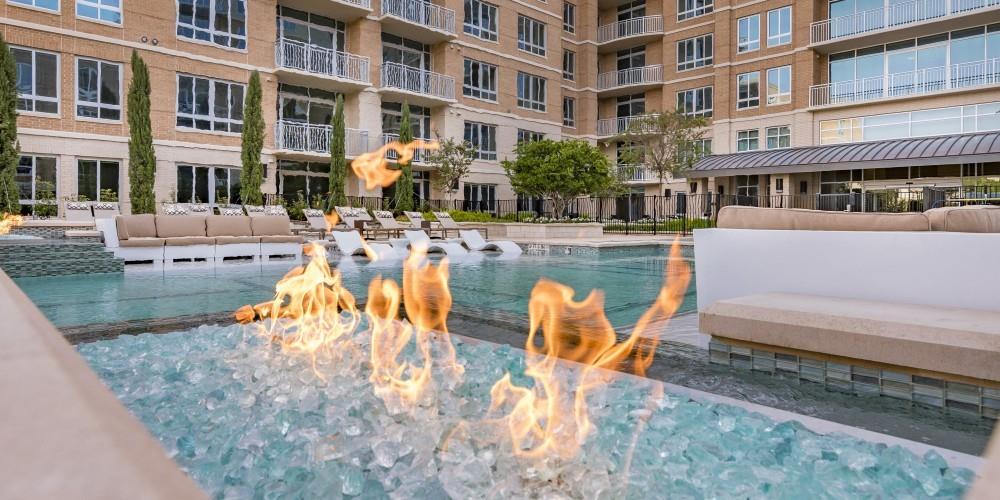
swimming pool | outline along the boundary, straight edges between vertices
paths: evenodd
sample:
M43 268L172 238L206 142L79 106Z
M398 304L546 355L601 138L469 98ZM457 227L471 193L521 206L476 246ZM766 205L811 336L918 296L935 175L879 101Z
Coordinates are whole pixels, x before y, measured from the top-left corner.
M158 271L131 271L124 274L101 274L15 279L18 285L57 327L226 312L234 311L242 305L259 303L273 297L275 283L288 271L289 265L230 265L219 267L197 267ZM575 255L521 256L511 260L487 256L470 259L452 259L450 284L455 305L480 309L492 309L527 317L526 309L531 289L539 279L545 277L573 287L580 298L593 289L605 290L607 318L617 327L634 323L652 302L662 284L668 246L648 246L600 252L585 256ZM402 261L387 261L372 265L359 258L345 258L332 262L342 272L347 288L359 298L365 297L370 280L379 275L401 280ZM693 279L680 312L695 310L695 293Z

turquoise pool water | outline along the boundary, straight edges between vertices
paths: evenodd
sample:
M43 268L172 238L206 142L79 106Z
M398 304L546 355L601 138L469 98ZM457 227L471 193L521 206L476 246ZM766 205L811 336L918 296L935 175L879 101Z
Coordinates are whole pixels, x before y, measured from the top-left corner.
M55 325L60 327L233 311L243 305L261 302L273 297L274 285L291 266L277 265L232 265L220 267L197 267L160 271L138 271L129 273L27 278L14 280ZM592 289L603 289L606 294L606 311L614 326L633 324L651 303L662 284L668 247L639 247L606 252L592 256L567 255L533 256L525 255L509 260L491 257L468 260L452 260L450 283L455 305L491 309L525 316L530 291L537 281L544 277L572 286L581 299ZM379 275L401 279L401 261L389 261L370 266L364 259L348 258L332 263L341 270L347 287L358 297L365 297L370 280ZM681 312L696 308L693 279Z

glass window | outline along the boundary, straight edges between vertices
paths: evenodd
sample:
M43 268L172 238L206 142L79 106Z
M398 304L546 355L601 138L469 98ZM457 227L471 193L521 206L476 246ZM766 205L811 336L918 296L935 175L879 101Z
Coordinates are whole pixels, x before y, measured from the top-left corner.
M737 76L738 95L737 102L737 109L746 109L759 106L759 81L760 73L756 71L754 72L744 73Z
M239 182L240 169L233 167L218 167L195 165L177 165L177 179L176 202L181 203L235 204L240 204L239 193L240 186Z
M176 126L183 128L190 128L198 130L238 133L242 131L244 85L200 77L180 74L178 78L177 109Z
M708 86L695 89L685 90L677 93L677 110L689 116L694 116L711 117L713 105L713 87Z
M616 118L629 117L641 115L645 113L645 93L636 94L619 96L616 99Z
M383 101L381 107L382 129L383 133L398 136L400 129L402 104ZM410 105L411 131L413 138L430 139L430 109L418 106Z
M779 126L777 127L768 127L766 130L766 149L775 149L790 148L790 130L788 126Z
M735 180L736 190L736 196L759 196L759 175L737 175Z
M542 111L546 111L546 79L525 73L519 72L517 76L517 105L522 108Z
M76 0L76 10L77 16L82 18L102 21L114 24L121 24L122 19L121 6L121 0Z
M540 132L537 132L518 128L517 133L517 143L519 144L525 142L533 142L540 141L544 139L544 134Z
M784 66L782 67L767 69L767 105L778 104L786 104L791 102L791 66Z
M564 2L563 7L563 28L565 32L571 33L575 33L575 12L576 6L573 4L568 2Z
M78 161L77 182L77 194L91 201L107 201L107 195L112 194L114 202L118 200L119 188L119 162L107 160L86 160L82 159Z
M737 152L754 151L759 149L759 130L755 129L750 130L737 131Z
M408 67L430 71L431 69L431 58L429 46L420 42L400 37L387 33L383 32L381 36L382 42L382 55L383 63L397 63ZM406 84L417 88L423 88L419 82L414 82Z
M788 6L772 10L767 13L767 47L782 45L791 43L791 6Z
M177 26L176 32L179 37L242 50L246 50L246 8L244 0L177 0L178 9Z
M700 16L710 13L713 11L714 0L678 0L678 6L677 10L678 14L678 21Z
M18 98L17 107L18 111L59 114L59 55L35 50L11 47L11 52L15 61Z
M318 47L330 51L343 51L345 47L345 23L337 20L315 14L300 11L279 5L278 12L279 39L283 41L300 42L282 49L286 52L282 64L313 72L330 73L331 57L328 52L313 50L307 54L304 46ZM344 70L337 67L340 71L335 74L342 74Z
M493 41L497 41L498 37L497 23L498 17L498 10L495 5L477 0L464 0L464 16L463 31L468 34L486 40Z
M278 90L279 102L279 120L286 122L304 123L326 127L331 124L336 98L335 93L318 89L311 89L284 84L279 84ZM302 129L288 129L288 133L294 134Z
M567 80L571 81L575 80L575 52L567 50L564 50L563 59L563 78Z
M482 160L497 160L496 135L496 127L495 125L466 121L464 124L464 140L473 145L477 151L476 158Z
M464 59L463 95L480 99L492 101L497 101L497 66L470 59Z
M464 194L465 202L463 207L465 210L492 211L496 209L496 185L488 184L478 184L464 183Z
M575 127L575 98L564 96L563 99L563 125L567 127Z
M756 14L738 19L738 34L737 53L743 53L758 50L760 46L760 16Z
M114 120L121 120L121 65L91 59L77 58L77 76L76 115L80 117Z
M680 71L688 70L713 64L713 34L707 34L677 42L677 70Z
M58 198L57 171L57 159L53 157L35 156L25 155L20 157L15 173L15 181L20 191L20 205L33 205L41 199L46 197L46 191L57 200Z
M22 5L34 7L41 9L49 10L59 12L59 0L8 0L8 2L17 5Z
M546 43L545 24L539 21L519 14L518 19L518 48L523 51L542 56L546 55Z

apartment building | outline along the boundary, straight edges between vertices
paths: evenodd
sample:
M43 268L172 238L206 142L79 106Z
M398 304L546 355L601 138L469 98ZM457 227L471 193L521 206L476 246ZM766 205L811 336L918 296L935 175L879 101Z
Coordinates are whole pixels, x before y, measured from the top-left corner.
M771 156L810 147L991 131L1000 100L998 77L1000 0L843 0L730 2L706 0L621 1L617 0L446 0L436 3L406 0L2 0L0 29L15 55L21 96L18 122L22 153L18 177L25 207L37 201L39 182L52 182L59 200L84 196L93 201L114 190L128 210L126 95L132 49L138 50L151 69L157 201L222 203L238 201L243 94L251 70L262 73L265 130L266 194L319 196L327 191L329 124L336 95L345 96L348 159L398 137L402 102L409 103L415 138L460 137L474 143L478 152L472 171L455 193L474 206L492 207L494 200L515 198L500 164L521 140L581 138L596 142L615 160L622 146L614 140L637 114L678 109L710 118L704 147L714 153L685 178L662 183L647 168L630 169L628 183L635 194L710 193L753 195L850 191L878 176L884 183L960 182L963 174L994 172L992 163L951 157L931 175L931 165L863 165L800 164L786 154L781 165ZM415 160L415 193L424 200L445 197L432 186L433 170L419 153ZM369 192L351 173L348 195L389 195L393 188Z

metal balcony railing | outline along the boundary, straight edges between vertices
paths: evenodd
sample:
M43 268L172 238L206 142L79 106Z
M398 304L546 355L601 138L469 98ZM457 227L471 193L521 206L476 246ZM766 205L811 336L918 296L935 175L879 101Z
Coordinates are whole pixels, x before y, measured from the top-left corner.
M949 65L862 79L810 86L810 106L821 106L864 102L896 97L990 85L996 85L1000 80L1000 58Z
M653 182L659 182L659 177L655 171L648 167L636 165L618 165L619 178L624 182L648 183Z
M652 15L619 21L598 27L598 43L604 43L624 38L641 35L663 33L664 26L662 16L658 15Z
M414 151L414 155L411 163L425 163L427 156L428 150L421 148L419 148ZM399 134L385 133L382 137L382 145L387 144L391 142L399 140ZM394 161L398 158L397 152L393 150L388 150L386 153L386 159ZM430 141L429 137L418 140L426 141Z
M638 128L632 124L640 120L651 116L659 116L656 114L641 115L622 117L599 119L597 123L597 136L613 136L626 133L631 127ZM642 128L647 129L651 127L646 126Z
M598 75L598 90L606 90L614 88L635 85L654 84L663 82L663 65L652 65L602 73Z
M276 145L278 150L319 153L328 154L329 150L332 127L328 125L321 125L287 121L279 121L276 126ZM345 132L345 151L347 156L355 156L367 152L370 148L367 131L347 128Z
M455 11L429 2L417 0L381 0L381 16L390 15L419 25L446 32L450 34L455 34Z
M453 77L397 63L383 63L381 67L381 87L398 89L452 101L455 97L455 81Z
M361 8L371 10L371 0L336 0L337 2L353 5Z
M360 83L369 83L369 58L287 39L281 39L276 43L275 56L278 67L349 80L356 81Z
M812 23L810 27L811 44L821 43L841 38L876 32L886 31L924 21L956 14L962 14L981 9L1000 7L1000 0L913 0L908 2L900 3L849 15L822 20Z

